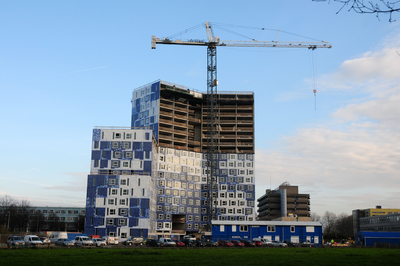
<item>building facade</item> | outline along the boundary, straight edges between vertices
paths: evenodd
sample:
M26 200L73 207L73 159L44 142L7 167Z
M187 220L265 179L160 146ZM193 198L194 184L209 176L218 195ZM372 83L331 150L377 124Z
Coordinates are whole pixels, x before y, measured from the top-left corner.
M388 208L382 208L379 204L376 208L362 209L352 210L353 220L353 231L355 236L359 231L396 231L400 231L400 209Z
M201 233L211 217L207 214L209 190L207 180L207 105L205 95L183 86L163 81L157 81L132 91L132 116L130 128L96 128L93 132L91 173L88 178L86 233L104 236L117 236L123 239L133 236L153 237L164 236L178 236L190 233ZM218 110L219 114L216 162L216 178L212 191L216 209L215 218L219 220L242 221L255 221L254 203L255 199L254 156L254 94L247 92L226 92L218 94Z
M279 187L274 190L267 189L264 195L257 199L258 205L259 220L272 220L284 217L296 217L297 220L306 218L310 219L310 194L298 194L298 186L292 186L287 182L283 182Z
M213 221L212 230L212 237L214 241L222 240L243 239L253 240L255 238L263 238L270 241L290 241L294 243L299 243L307 241L312 243L317 247L323 245L322 232L322 225L320 222L302 221L258 221L250 222L228 221Z

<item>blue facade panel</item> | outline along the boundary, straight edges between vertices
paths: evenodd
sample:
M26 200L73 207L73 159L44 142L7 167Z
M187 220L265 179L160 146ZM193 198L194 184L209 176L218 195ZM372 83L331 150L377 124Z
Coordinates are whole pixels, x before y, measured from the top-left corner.
M147 198L142 198L140 201L140 207L143 208L147 208L147 210L150 206L150 200Z
M146 151L152 151L152 142L144 142L143 145L143 150Z
M131 210L131 217L136 217L134 218L140 217L140 209L138 208L133 208L129 209Z
M93 141L100 141L100 137L101 131L100 129L94 129L93 132L93 138L92 136Z
M100 168L108 168L108 160L100 160Z
M109 150L103 150L102 153L102 159L105 159L110 160L111 158L111 151Z
M97 150L93 150L92 153L92 160L100 160L101 158L101 151Z
M144 161L143 166L144 172L151 173L151 172L152 168L151 170L152 162L150 161Z
M99 187L97 190L98 194L96 195L99 197L107 197L107 187Z
M101 141L100 144L100 149L102 150L111 148L110 147L110 143L107 141Z

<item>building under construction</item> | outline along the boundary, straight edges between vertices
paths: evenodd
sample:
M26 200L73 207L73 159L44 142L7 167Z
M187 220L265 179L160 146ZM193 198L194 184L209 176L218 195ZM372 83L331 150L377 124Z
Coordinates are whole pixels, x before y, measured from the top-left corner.
M151 237L164 236L178 236L204 232L211 219L225 221L255 221L254 138L254 94L250 92L220 92L216 95L216 105L214 110L217 115L213 159L213 181L210 188L208 158L209 151L207 95L177 84L158 80L134 90L132 96L132 116L130 128L96 128L93 133L92 160L91 174L88 181L86 233L104 236L117 236L123 239L133 236ZM213 206L211 215L209 206Z

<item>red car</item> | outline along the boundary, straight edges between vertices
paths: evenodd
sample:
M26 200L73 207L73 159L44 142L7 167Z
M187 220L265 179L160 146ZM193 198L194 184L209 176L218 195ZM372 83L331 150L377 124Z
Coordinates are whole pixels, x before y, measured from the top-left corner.
M255 243L248 240L241 240L242 243L247 247L255 247Z
M238 240L231 240L231 243L233 243L235 247L243 247L246 245Z
M176 247L185 247L185 243L184 243L177 239L174 239L172 240L176 243Z
M263 247L263 243L259 241L253 241L253 243L254 243L256 247Z
M219 241L218 242L218 246L227 247L234 247L234 244L227 240L221 240Z

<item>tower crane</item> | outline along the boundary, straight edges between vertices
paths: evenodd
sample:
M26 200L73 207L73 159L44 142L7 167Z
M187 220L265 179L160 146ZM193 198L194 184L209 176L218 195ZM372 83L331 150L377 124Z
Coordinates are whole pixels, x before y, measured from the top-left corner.
M151 48L156 50L156 44L182 45L197 46L207 46L207 94L206 98L207 106L207 180L208 194L207 229L211 231L211 220L216 219L216 209L214 205L213 187L216 182L217 156L214 156L217 152L218 132L217 128L218 124L217 91L218 81L217 76L216 49L218 46L235 47L260 47L283 48L305 48L313 50L320 48L329 48L333 47L327 42L298 42L278 41L278 36L276 41L259 41L254 39L250 41L238 40L222 40L214 35L212 26L210 22L205 22L205 27L207 35L207 40L191 39L185 41L181 40L174 40L167 38L158 38L155 36L151 36Z

